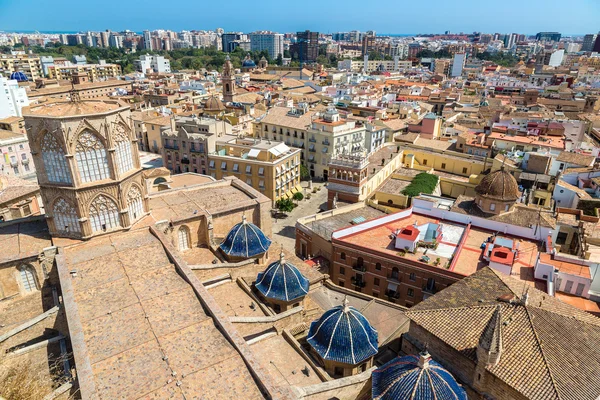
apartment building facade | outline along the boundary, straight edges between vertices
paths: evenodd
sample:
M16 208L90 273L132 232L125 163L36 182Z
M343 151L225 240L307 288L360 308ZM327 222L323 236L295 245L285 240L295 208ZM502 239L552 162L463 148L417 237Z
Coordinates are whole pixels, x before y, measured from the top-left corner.
M122 73L120 64L83 64L81 65L54 65L48 66L48 76L50 79L65 80L71 80L73 75L82 73L86 74L91 82L95 82L106 79L120 76Z
M18 177L22 179L36 180L36 172L34 164L31 161L31 154L28 140L26 135L10 131L0 130L0 151L3 155L0 159L0 175L6 175Z
M10 80L0 76L0 119L11 117L22 117L22 108L28 106L29 102L26 90L27 89L19 87L17 80Z
M363 152L368 153L368 146L375 145L381 142L385 134L382 130L375 128L369 132L361 122L342 120L335 107L330 107L324 112L318 114L309 110L307 105L301 104L296 108L274 107L266 116L261 119L256 128L256 135L263 138L284 142L288 146L292 146L302 149L301 160L308 168L312 178L328 180L328 165L331 158L338 154L359 154ZM367 134L372 134L373 138L367 139Z
M251 49L253 51L259 51L267 50L271 59L275 59L281 54L283 57L284 47L284 35L282 34L271 32L254 32L247 35L249 36Z
M31 81L44 77L40 57L32 57L25 55L20 55L0 54L0 70L9 75L14 72L19 71L23 73Z
M191 117L181 117L171 120L171 128L161 130L161 134L163 161L164 166L174 173L191 172L203 174L208 174L208 154L214 153L216 149L216 143L218 139L232 132L232 125L225 121L207 118Z
M301 191L300 182L300 149L288 147L285 143L253 138L242 138L232 135L228 135L217 139L215 151L208 155L208 174L218 180L228 176L235 176L271 199L274 203L281 198L291 198L294 192Z

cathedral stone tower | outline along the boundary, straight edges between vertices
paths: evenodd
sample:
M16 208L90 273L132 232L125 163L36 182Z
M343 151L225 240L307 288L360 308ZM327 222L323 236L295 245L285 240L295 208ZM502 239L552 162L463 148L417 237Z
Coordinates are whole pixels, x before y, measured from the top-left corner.
M234 73L233 66L230 60L229 56L227 56L225 63L223 67L222 79L223 93L223 98L225 103L233 102L233 97L235 94L235 78Z
M87 100L82 101L58 102L30 107L24 110L25 124L33 158L36 167L50 233L55 236L85 239L108 232L127 229L148 212L147 190L142 177L136 137L131 127L129 107L112 100Z

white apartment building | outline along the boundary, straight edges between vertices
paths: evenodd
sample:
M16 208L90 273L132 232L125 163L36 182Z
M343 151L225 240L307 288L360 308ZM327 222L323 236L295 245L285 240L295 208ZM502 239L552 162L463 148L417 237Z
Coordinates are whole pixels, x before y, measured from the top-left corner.
M451 72L451 77L460 77L462 74L462 72L466 62L466 54L464 53L457 53L454 55Z
M387 71L392 71L396 72L402 69L408 69L412 67L412 62L401 60L399 56L394 60L367 60L367 67L365 72L370 73L378 70ZM359 61L350 59L345 59L338 62L338 70L342 70L354 72L359 72L363 71L365 64L364 60Z
M153 55L142 55L139 59L134 62L137 71L144 73L150 70L156 73L171 73L170 61L163 56Z
M29 105L29 101L27 96L26 89L18 86L18 82L15 80L10 80L0 76L0 119L12 116L22 116L22 108Z
M251 51L260 51L267 50L271 59L276 59L280 53L283 57L284 49L284 35L282 34L270 32L255 32L249 34L250 41Z

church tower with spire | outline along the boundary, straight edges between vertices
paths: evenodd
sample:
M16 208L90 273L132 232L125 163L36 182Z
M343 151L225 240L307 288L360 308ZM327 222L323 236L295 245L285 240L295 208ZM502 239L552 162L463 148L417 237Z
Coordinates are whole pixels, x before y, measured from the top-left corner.
M223 67L222 77L223 97L225 103L233 102L233 97L235 93L235 79L233 70L233 66L228 55L227 55L225 63Z

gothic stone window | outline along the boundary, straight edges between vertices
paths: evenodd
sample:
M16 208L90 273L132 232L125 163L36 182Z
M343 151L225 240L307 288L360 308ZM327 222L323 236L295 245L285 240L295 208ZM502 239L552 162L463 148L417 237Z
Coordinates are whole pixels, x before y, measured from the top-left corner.
M143 210L142 195L138 187L134 185L132 185L128 193L127 199L128 205L128 210L131 223L132 223L138 219L143 215Z
M66 234L73 233L80 233L80 227L76 211L74 207L64 199L60 197L55 203L53 208L54 222L56 231L60 233Z
M72 182L64 150L54 135L47 133L42 140L41 145L42 160L46 171L47 178L49 182L71 184Z
M37 290L38 288L34 268L30 265L23 265L19 268L19 272L22 286L25 293L29 293Z
M178 231L178 238L179 250L182 251L186 250L190 248L189 231L189 229L185 226L181 226Z
M88 131L84 131L79 135L76 146L76 160L80 178L82 183L92 182L109 178L109 174L108 161L105 147L96 135Z
M132 155L131 148L131 143L125 131L125 129L122 125L118 124L116 128L115 140L116 144L116 153L117 167L120 174L123 174L134 168Z
M94 232L98 232L105 231L120 227L118 207L113 200L103 195L99 195L94 200L90 206L89 216L93 233Z

